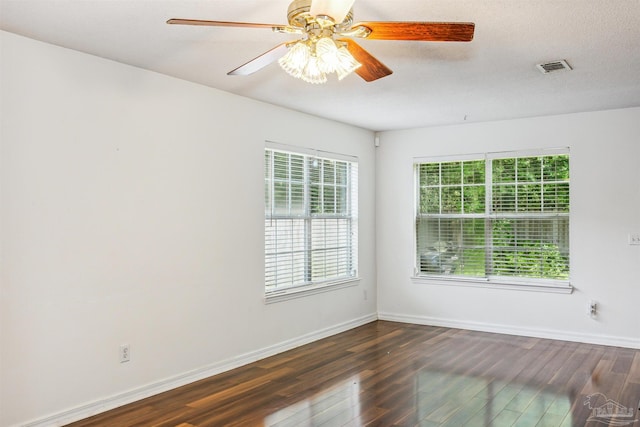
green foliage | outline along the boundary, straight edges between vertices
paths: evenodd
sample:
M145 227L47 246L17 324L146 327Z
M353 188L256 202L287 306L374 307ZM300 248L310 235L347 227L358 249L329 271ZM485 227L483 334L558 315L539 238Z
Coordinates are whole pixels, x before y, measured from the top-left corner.
M492 190L493 194L492 206L493 212L569 212L569 158L566 154L556 156L528 157L513 159L496 159L492 161L493 184Z
M469 249L464 249L462 252L461 262L459 270L459 274L471 277L485 277L485 249L483 248L477 249L471 248Z
M484 213L485 209L485 186L467 186L463 187L463 191L464 197L463 199L464 213Z
M421 164L418 168L420 188L420 202L419 209L421 213L483 213L485 209L485 190L484 186L485 172L485 161L480 159L475 161L431 163Z
M485 181L485 160L478 160L476 161L467 161L463 162L463 184L480 184L484 185Z
M498 220L493 223L493 249L492 260L493 274L501 276L516 276L553 279L568 279L569 271L568 258L561 253L559 245L549 241L543 241L529 237L527 230L534 229L534 235L546 226L541 220Z
M494 267L493 274L500 276L512 276L551 279L569 279L569 270L568 259L561 254L558 245L550 243L546 243L535 241L526 241L524 242L519 242L517 247L503 248L493 252L492 262Z
M494 159L492 162L492 175L494 183L510 183L515 182L516 172L516 159L512 158L506 159Z

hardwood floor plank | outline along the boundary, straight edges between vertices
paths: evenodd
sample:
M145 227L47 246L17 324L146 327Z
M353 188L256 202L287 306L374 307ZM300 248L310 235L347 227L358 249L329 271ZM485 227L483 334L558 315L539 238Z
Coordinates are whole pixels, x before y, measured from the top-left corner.
M631 366L629 369L628 381L640 384L640 352L635 352L633 360Z
M416 325L377 321L210 378L71 424L77 427L115 426L192 427L223 426L227 427L262 426L292 427L311 426L337 427L448 426L583 426L593 414L595 405L608 399L635 410L640 403L640 351L636 350Z
M612 372L617 373L621 373L625 374L630 373L631 367L633 363L634 357L634 352L627 349L618 348L616 352L616 356L615 361L612 367Z

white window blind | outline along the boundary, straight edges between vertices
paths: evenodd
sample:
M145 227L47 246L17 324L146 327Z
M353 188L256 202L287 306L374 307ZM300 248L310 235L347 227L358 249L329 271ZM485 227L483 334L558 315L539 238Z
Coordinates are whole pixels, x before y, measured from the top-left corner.
M456 276L489 280L507 278L566 282L569 278L569 155L565 152L539 155L496 154L486 155L481 158L450 161L429 161L416 164L417 207L416 212L416 270L419 276Z
M265 152L265 288L267 294L283 289L324 284L355 278L357 273L357 162L327 157L267 148Z

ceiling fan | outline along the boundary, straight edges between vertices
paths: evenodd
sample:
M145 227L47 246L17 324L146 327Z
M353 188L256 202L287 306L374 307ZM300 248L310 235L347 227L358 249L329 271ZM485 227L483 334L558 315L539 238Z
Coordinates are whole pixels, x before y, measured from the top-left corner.
M422 41L446 41L469 42L474 38L474 23L464 22L455 23L447 22L386 22L382 21L354 22L352 6L355 0L293 0L287 11L288 25L184 19L168 19L167 24L206 26L255 28L269 29L275 32L303 35L301 39L283 43L229 72L228 75L250 75L277 60L282 68L291 75L311 83L323 83L327 81L327 74L335 72L341 80L353 71L366 81L370 82L392 74L392 71L358 44L353 38L376 40Z

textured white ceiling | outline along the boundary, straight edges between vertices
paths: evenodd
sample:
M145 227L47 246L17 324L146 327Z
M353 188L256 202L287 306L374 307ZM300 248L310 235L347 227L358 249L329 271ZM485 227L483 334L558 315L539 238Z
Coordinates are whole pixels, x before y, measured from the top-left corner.
M290 77L275 63L251 76L227 76L227 72L281 43L296 38L262 29L174 26L165 23L168 18L202 19L285 24L288 0L0 0L0 29L187 80L251 98L374 130L402 129L427 126L640 106L640 0L355 0L355 21L463 21L476 23L475 39L469 43L441 43L361 40L360 44L394 71L392 75L368 84L354 74L342 81L332 78L327 84L315 86ZM565 59L574 71L544 75L535 68L536 63Z

